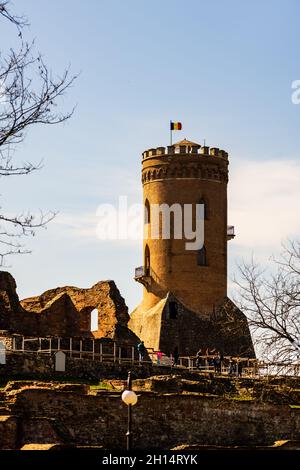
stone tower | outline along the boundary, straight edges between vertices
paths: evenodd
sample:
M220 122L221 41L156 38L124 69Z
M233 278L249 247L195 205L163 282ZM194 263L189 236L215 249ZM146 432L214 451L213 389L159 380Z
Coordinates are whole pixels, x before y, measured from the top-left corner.
M253 347L247 323L244 316L227 297L227 242L234 237L234 228L227 225L228 153L217 148L209 148L187 140L183 140L174 145L147 150L143 153L142 170L143 196L145 208L145 234L143 244L143 266L136 269L135 280L144 285L143 301L132 313L129 325L134 332L144 340L147 347L170 353L175 346L182 353L195 353L200 347L222 349L222 353L253 355ZM182 208L182 224L187 204L191 208L193 226L195 230L196 218L196 204L200 204L203 209L204 227L204 243L201 249L186 249L188 240L184 236L179 238L174 229L175 217L174 206ZM170 237L162 238L163 219L161 214L159 221L159 237L154 239L150 229L155 208L162 205L169 208L169 219ZM228 320L232 321L233 311L235 320L229 329Z

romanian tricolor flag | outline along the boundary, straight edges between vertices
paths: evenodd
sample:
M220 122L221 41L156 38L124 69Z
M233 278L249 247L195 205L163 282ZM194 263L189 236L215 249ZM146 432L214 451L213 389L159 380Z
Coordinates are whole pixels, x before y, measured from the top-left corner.
M170 121L170 129L171 131L176 130L182 130L182 123L180 122L174 122Z

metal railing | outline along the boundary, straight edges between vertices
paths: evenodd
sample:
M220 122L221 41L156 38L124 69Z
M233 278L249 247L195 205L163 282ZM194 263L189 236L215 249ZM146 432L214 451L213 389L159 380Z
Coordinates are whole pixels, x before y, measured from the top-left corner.
M174 358L172 355L168 356L157 351L152 348L148 348L142 360L135 345L125 345L113 341L107 342L90 338L85 339L63 338L27 338L20 336L18 337L12 337L11 347L5 349L5 354L9 355L16 353L40 354L51 355L59 351L64 352L66 356L75 359L86 359L92 361L98 361L106 363L129 364L133 365L150 364L154 366L181 369L192 371L198 371L204 373L220 373L226 375L240 375L252 377L269 376L300 376L300 363L272 362L267 362L252 358L225 356L218 367L213 361L217 357L213 355L193 356L179 356L177 364L174 363ZM234 369L231 374L229 370L233 363Z

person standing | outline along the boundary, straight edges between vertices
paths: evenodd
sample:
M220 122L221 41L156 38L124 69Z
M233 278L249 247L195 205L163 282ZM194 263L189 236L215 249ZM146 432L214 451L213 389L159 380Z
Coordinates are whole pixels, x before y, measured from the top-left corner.
M233 361L231 357L230 356L228 367L228 375L232 376L233 374L234 376L235 370L235 366Z
M220 373L221 369L221 358L219 352L218 355L214 357L214 367L215 373Z
M201 362L201 358L202 354L201 347L196 354L196 368L199 369L200 369Z
M157 364L160 365L161 363L161 359L163 355L164 354L160 351L157 351Z
M145 346L143 341L142 340L139 344L138 342L137 348L139 355L139 360L141 363L144 359L145 354L146 350Z
M240 377L242 376L243 365L241 361L238 361L237 366L237 376Z
M224 356L221 352L220 355L220 373L222 373L222 369L224 362Z
M173 365L176 366L178 365L179 358L179 354L178 347L176 346L173 353Z

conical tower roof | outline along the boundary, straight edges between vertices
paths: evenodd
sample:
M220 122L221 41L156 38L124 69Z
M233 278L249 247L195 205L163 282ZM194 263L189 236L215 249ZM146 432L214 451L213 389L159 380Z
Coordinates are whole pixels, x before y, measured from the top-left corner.
M185 139L182 140L178 142L173 144L174 147L183 146L197 146L199 149L201 146L201 145L197 143L190 141L185 138Z

